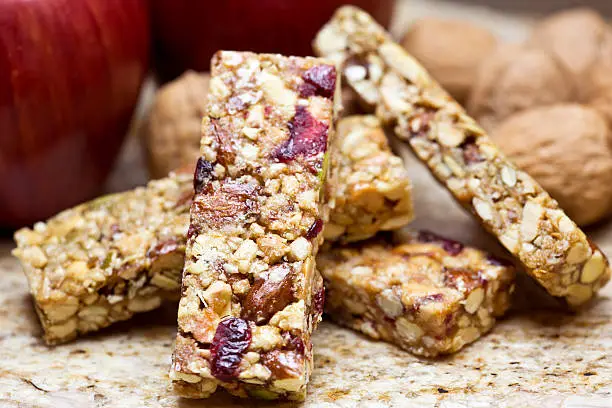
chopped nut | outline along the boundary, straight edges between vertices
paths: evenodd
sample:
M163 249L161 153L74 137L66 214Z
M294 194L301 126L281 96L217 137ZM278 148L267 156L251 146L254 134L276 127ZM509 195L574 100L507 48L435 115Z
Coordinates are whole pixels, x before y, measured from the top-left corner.
M401 315L404 309L400 298L394 291L390 288L384 290L376 296L376 301L379 306L383 311L385 315L391 318L395 318Z
M475 290L470 293L465 302L465 308L468 313L473 314L479 309L485 297L485 293L484 289L480 288L476 288Z
M595 282L604 272L606 265L605 260L601 252L597 251L591 257L584 265L582 271L580 278L580 282L585 284L589 284Z
M512 168L508 166L504 166L501 171L500 175L503 182L509 187L514 187L516 184L517 180L516 176L516 172Z
M593 296L591 287L581 284L573 284L567 288L567 300L569 304L573 306L577 306L582 304L589 300Z
M540 230L539 227L540 220L544 214L544 209L541 205L534 201L528 201L523 208L522 216L522 220L520 228L520 233L522 240L528 242L533 240L537 235Z
M472 205L477 213L483 220L488 221L493 220L494 216L494 210L492 206L488 202L476 197L472 201Z
M379 49L380 55L388 65L397 71L403 76L414 84L423 85L428 83L427 75L421 65L405 52L399 45L389 42L385 42Z
M134 312L143 312L152 310L158 308L161 304L161 298L157 296L152 297L136 297L128 301L127 309Z
M407 342L413 344L418 342L424 334L422 329L414 323L410 322L401 316L400 318L396 320L395 325L402 339Z
M216 314L222 317L227 316L231 314L231 305L232 289L230 285L221 281L214 281L202 294L202 298L205 300L206 304L214 310Z
M297 97L295 93L286 87L282 79L265 71L263 71L259 76L263 90L267 98L268 98L274 103L280 105L295 106Z
M290 249L290 254L293 260L304 260L311 252L312 246L310 242L306 239L301 237L291 243L289 247Z
M455 147L459 145L464 141L465 137L464 132L459 129L451 124L446 122L441 122L436 126L438 140L444 145L448 147Z

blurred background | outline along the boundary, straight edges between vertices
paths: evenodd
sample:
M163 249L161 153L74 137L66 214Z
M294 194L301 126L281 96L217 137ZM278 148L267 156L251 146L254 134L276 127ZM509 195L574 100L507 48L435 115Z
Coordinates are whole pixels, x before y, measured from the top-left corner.
M606 19L612 15L612 1L600 0L465 0L447 1L425 0L312 0L308 2L280 0L231 0L214 2L183 0L7 0L0 2L0 229L9 230L47 218L63 209L104 193L129 189L195 160L198 151L199 125L208 86L206 73L212 53L220 48L303 55L311 54L309 41L340 4L353 3L372 13L493 136L514 160L537 178L581 225L592 225L606 220L612 207L612 153L609 146L612 111L612 32Z

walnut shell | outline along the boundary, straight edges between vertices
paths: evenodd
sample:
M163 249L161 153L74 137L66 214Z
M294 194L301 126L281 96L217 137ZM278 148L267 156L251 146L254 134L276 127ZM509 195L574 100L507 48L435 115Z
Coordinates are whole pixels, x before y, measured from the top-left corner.
M496 124L512 114L533 107L571 101L574 95L574 87L570 76L556 59L548 51L517 45L502 45L482 62L479 68L476 80L467 104L467 111L478 120L485 129L492 130Z
M612 86L608 86L599 89L596 93L592 95L590 101L585 105L597 111L602 117L606 119L609 129L612 129ZM610 134L610 143L612 146L612 131Z
M169 172L183 166L190 165L194 166L199 156L199 148L201 125L201 121L205 111L209 82L209 74L188 71L178 78L160 88L156 94L151 109L142 129L141 133L146 151L150 178L158 178L166 176Z
M608 144L608 129L603 118L595 110L576 104L560 104L551 106L534 108L515 114L507 119L497 127L492 136L502 150L522 169L529 173L555 198L572 219L580 225L591 224L603 218L610 207L612 196L612 151Z
M494 51L497 44L496 37L488 30L464 21L429 18L425 18L414 23L405 34L402 40L403 47L416 58L449 93L460 102L465 101L468 96L474 82L478 66L484 58Z
M533 46L547 50L555 55L569 73L574 76L574 81L580 85L578 89L578 98L582 101L589 99L594 90L600 86L599 81L610 81L612 62L612 30L601 16L593 10L586 8L576 8L555 13L541 20L535 27L527 43ZM602 75L595 74L601 65L607 65L606 74Z

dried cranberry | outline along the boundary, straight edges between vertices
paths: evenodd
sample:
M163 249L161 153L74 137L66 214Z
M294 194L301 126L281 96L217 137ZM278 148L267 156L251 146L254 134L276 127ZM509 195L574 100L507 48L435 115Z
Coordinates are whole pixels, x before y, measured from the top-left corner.
M321 231L322 231L323 227L323 222L320 218L316 219L314 223L312 224L307 232L305 237L310 240L318 236Z
M463 151L464 160L466 164L471 164L475 163L482 162L484 159L480 153L479 149L475 142L475 137L471 136L466 139L466 141L462 143L461 147Z
M211 163L206 160L201 156L198 160L197 165L195 170L193 183L195 192L200 193L203 188L205 183L207 183L212 179L213 167Z
M316 86L307 82L303 82L305 83L300 84L298 90L300 97L305 98L316 95L317 94L317 90Z
M306 159L313 158L324 152L327 146L328 126L314 118L304 106L297 106L295 115L289 124L290 138L275 152L275 157L281 162L286 163L296 159L297 156L301 155L306 157ZM320 160L312 166L311 171L316 173L321 170L321 165Z
M304 91L310 92L314 91L318 95L328 98L332 97L334 93L336 84L336 68L330 65L319 65L311 68L304 73L302 77L306 83L312 85L314 89L305 86ZM302 93L302 87L300 87L300 93Z
M420 231L418 239L423 242L437 243L441 244L444 250L453 256L457 255L462 252L464 246L459 242L449 239L440 236L434 233L427 231Z
M316 292L314 298L313 303L314 301L314 310L316 314L316 315L320 315L323 313L325 297L325 288L322 286L319 291Z
M212 343L211 354L212 375L222 381L230 381L236 378L238 374L237 370L241 362L242 356L250 344L251 340L251 331L247 321L235 317L231 317L221 321L217 327Z
M270 117L273 111L273 109L271 105L266 105L264 108L264 114L266 118Z
M298 353L303 355L305 351L305 347L302 338L299 337L289 333L288 332L289 338L285 347L286 349L295 351Z

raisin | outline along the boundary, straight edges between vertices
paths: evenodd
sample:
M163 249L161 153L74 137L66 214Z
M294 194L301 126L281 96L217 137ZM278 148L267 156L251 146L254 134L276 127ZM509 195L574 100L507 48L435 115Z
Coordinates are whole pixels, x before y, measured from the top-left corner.
M449 239L440 236L434 233L427 231L420 231L418 237L419 241L423 242L432 243L439 243L447 253L448 252L450 255L455 256L462 252L464 248L463 244L459 242Z
M306 84L311 85L311 87L304 87L304 91L300 86L300 94L305 91L305 96L310 96L314 94L328 98L332 97L335 91L336 83L336 68L330 65L319 65L311 68L303 74L302 78L303 78Z
M274 154L275 158L281 162L286 163L294 160L299 156L304 156L308 162L326 150L327 145L328 125L315 119L304 106L297 106L295 115L288 125L289 129L290 137ZM318 173L321 169L322 165L318 159L311 167L311 171Z
M247 295L244 302L241 316L245 319L254 321L259 324L267 322L273 315L284 308L295 300L293 289L293 274L289 265L285 264L281 264L271 267L268 275L268 279L257 279L252 286Z
M212 375L222 381L230 381L236 378L238 374L238 369L243 355L250 344L251 340L251 330L248 323L244 320L235 317L231 317L221 321L217 327L212 343L211 354L211 371Z
M211 163L202 157L198 159L197 165L195 170L193 183L195 192L200 193L203 189L205 184L209 183L212 179L213 167Z
M318 236L321 231L322 231L323 227L323 221L319 218L315 220L315 221L309 228L309 229L306 234L306 239L310 240Z

